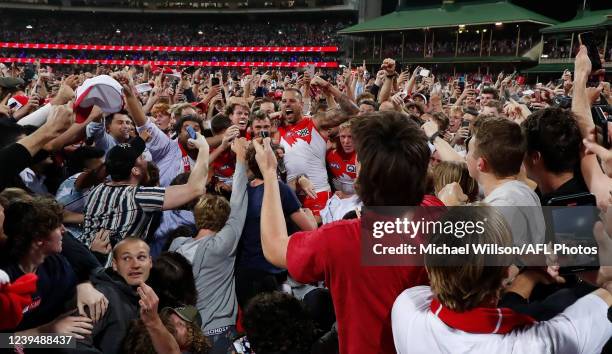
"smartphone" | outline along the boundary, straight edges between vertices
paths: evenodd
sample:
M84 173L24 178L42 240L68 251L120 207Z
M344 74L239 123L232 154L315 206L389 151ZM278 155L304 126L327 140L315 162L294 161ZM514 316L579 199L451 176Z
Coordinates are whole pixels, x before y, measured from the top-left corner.
M588 32L578 33L578 38L581 45L583 45L587 48L588 56L591 62L592 67L591 72L594 72L601 69L602 67L599 51L595 43L593 32Z
M220 84L220 81L218 77L213 77L212 76L211 81L212 86L215 86Z
M426 69L421 69L419 73L419 76L424 77L428 77L430 73L430 70Z
M259 135L260 135L261 138L266 138L270 137L270 135L269 131L262 130Z
M573 248L577 246L588 247L598 247L593 232L593 226L599 220L597 207L593 205L580 205L580 203L594 203L595 197L587 192L575 195L570 195L557 198L557 203L571 203L564 206L551 207L546 210L551 227L553 244L560 244ZM582 254L571 254L557 253L560 275L566 275L579 272L595 270L599 268L599 260L596 254L592 255Z
M609 105L605 101L600 104L594 105L591 109L592 118L595 125L596 131L596 142L600 145L609 150L612 144L611 138L608 133L609 109Z
M188 127L186 129L190 137L190 138L195 140L197 137L195 130L190 126L186 126Z
M463 120L461 124L461 127L469 128L470 124L470 121L466 120Z
M590 193L578 193L580 194L575 194L551 198L547 203L548 206L596 206L596 199L594 195Z

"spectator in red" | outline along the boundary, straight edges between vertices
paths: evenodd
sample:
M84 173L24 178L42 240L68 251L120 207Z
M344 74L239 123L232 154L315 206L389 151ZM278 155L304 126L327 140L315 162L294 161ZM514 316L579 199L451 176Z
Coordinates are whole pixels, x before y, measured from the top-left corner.
M404 289L427 283L427 277L423 267L365 267L361 265L360 219L337 221L313 231L299 232L288 238L283 216L276 171L276 159L267 138L263 146L254 140L257 160L263 175L265 187L261 218L262 247L266 259L275 266L287 268L292 278L303 283L309 283L324 280L330 289L337 317L340 353L393 353L394 349L390 323L391 308L395 299ZM350 123L358 158L357 194L366 206L400 205L421 205L426 189L426 177L430 154L426 136L417 124L396 112L381 112L357 118ZM355 317L355 309L359 309L359 315Z
M349 121L340 125L338 137L340 143L337 148L328 151L326 158L328 168L331 172L333 185L337 195L341 198L349 197L355 193L354 186L354 182L356 178L356 155L353 143L351 131L351 125Z

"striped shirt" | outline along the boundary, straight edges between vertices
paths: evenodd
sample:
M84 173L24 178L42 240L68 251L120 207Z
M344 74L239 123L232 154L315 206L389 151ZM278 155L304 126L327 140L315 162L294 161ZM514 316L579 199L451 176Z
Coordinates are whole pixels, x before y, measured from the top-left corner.
M145 239L152 218L153 212L162 210L164 199L165 188L159 187L145 187L134 185L115 185L101 184L90 190L85 210L84 223L84 232L81 239L88 247L98 231L102 229L111 230L110 237L112 246L127 236L137 236Z

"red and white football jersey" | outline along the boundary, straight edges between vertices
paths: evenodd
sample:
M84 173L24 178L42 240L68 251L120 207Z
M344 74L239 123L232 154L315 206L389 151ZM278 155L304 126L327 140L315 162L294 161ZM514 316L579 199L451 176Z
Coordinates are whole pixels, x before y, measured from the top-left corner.
M281 145L285 151L284 160L288 175L288 180L295 179L298 175L305 174L313 184L317 192L330 190L325 164L325 159L327 147L325 139L320 134L317 130L312 117L303 117L297 124L286 126L282 132L281 141Z
M328 167L332 175L332 181L335 191L341 191L346 194L354 194L354 182L357 176L356 171L356 153L345 154L341 149L333 149L328 152L326 158Z

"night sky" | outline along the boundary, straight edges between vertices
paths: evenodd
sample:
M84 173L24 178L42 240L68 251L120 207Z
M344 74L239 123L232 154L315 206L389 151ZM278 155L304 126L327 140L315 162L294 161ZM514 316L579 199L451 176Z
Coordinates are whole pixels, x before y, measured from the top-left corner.
M549 1L517 0L510 1L515 4L533 11L560 21L567 21L575 17L577 10L583 7L584 0L568 1L560 1L565 6L557 6L557 3ZM436 1L428 0L400 0L403 7L416 6L439 5L443 4L441 0ZM593 10L612 8L612 3L608 0L587 0L585 4ZM383 0L383 15L396 10L398 4L398 0ZM456 3L473 2L466 0L456 0Z

